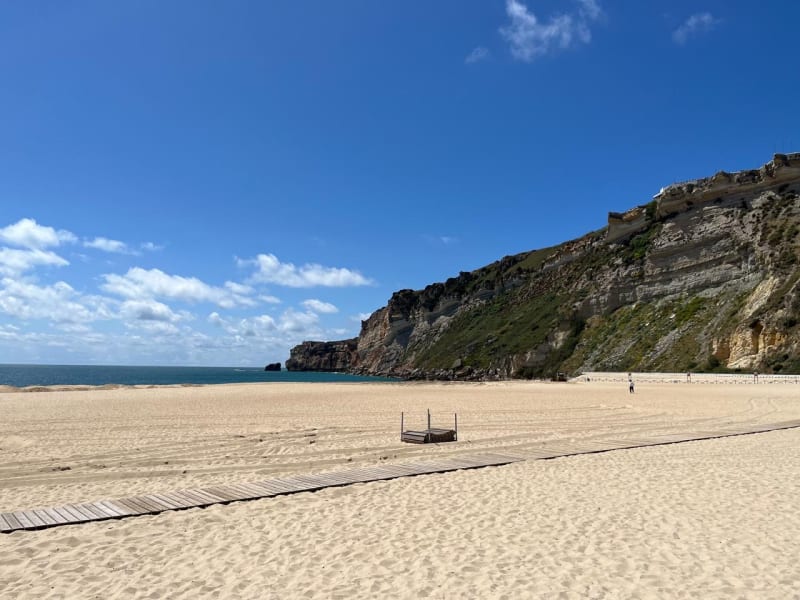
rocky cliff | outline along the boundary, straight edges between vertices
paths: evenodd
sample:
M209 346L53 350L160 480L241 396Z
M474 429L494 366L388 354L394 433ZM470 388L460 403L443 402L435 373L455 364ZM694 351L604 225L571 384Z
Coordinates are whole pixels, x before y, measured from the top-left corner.
M357 338L347 340L330 342L306 341L292 349L290 357L285 364L287 371L311 371L344 372L356 367L358 363L356 352L357 348Z
M555 247L509 256L487 266L417 290L401 290L363 323L359 338L343 342L306 343L293 349L287 369L336 370L417 378L473 379L550 376L559 371L604 370L688 370L759 369L765 372L800 372L800 153L778 155L760 169L718 175L666 187L648 203L622 213L610 213L607 228Z

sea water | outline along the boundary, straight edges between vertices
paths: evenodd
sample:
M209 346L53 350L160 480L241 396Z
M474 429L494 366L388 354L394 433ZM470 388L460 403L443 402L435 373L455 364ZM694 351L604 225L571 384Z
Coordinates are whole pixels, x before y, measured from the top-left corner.
M267 382L354 382L363 381L386 382L395 380L385 378L333 373L289 371L265 371L261 368L207 367L106 366L74 365L0 365L0 384L17 387L63 385L87 385L96 386L109 384L132 385L209 384Z

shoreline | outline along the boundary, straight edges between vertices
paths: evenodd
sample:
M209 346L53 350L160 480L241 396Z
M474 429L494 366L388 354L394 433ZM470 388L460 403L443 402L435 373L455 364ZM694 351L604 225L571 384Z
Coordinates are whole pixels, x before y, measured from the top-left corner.
M327 385L358 384L356 385L387 384L422 385L428 384L455 385L518 384L548 384L561 385L614 383L627 382L629 374L638 383L689 384L719 384L723 385L740 384L800 384L800 374L759 374L755 379L753 374L735 373L712 373L692 372L689 380L684 373L654 372L591 372L582 374L565 381L556 381L539 379L435 380L391 378L381 378L376 375L373 379L337 381L254 381L195 383L189 382L160 384L162 383L130 384L121 383L89 384L36 384L25 386L0 385L0 393L29 393L112 390L119 389L141 389L182 388L218 386L263 385L292 385L296 384ZM325 372L325 374L350 375L342 372ZM312 371L302 373L318 373Z

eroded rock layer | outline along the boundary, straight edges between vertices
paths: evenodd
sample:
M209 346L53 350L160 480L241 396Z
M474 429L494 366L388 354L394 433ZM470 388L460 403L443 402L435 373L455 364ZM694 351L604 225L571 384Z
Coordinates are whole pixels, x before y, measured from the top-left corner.
M622 213L610 213L608 228L560 245L504 258L490 265L417 290L401 290L364 322L356 340L306 343L293 349L288 369L335 370L416 378L487 379L514 377L550 377L559 372L575 373L584 370L692 370L757 369L767 372L800 371L800 155L778 155L760 169L711 177L666 187L651 202Z

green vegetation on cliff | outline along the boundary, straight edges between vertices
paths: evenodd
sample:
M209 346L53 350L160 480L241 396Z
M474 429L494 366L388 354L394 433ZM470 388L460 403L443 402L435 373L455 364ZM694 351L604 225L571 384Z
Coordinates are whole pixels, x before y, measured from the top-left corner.
M761 170L719 174L707 179L669 187L650 203L610 216L608 228L559 245L505 257L491 264L418 290L400 290L365 325L352 361L359 372L452 378L515 377L551 377L560 371L572 374L587 370L635 371L739 370L756 368L764 372L800 373L800 155L777 156Z

